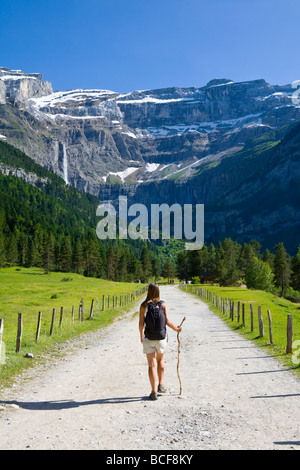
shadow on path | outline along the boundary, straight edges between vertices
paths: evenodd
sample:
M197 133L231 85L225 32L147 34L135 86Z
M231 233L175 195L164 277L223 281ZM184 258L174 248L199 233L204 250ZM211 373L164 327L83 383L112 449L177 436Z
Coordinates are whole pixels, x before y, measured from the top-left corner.
M282 445L286 446L287 445L291 445L291 446L295 445L299 446L300 445L300 441L278 441L273 443L277 445Z
M6 405L13 405L11 404L17 405L21 408L29 410L59 410L72 408L76 408L81 406L92 405L119 404L125 403L145 401L149 401L149 396L139 396L137 397L124 397L102 398L96 400L80 401L69 400L47 401L31 402L15 401L1 401L1 404Z
M300 396L300 394L283 394L279 395L267 395L255 396L249 397L253 399L261 398L265 399L266 398L280 398L295 397Z

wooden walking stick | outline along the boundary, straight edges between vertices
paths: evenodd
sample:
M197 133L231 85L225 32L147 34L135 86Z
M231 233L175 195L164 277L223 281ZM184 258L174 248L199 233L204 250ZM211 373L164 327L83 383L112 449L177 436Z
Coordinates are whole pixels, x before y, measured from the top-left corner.
M182 393L182 388L181 381L179 373L179 369L180 353L180 346L179 333L177 333L178 349L178 354L177 369L177 373L179 381L180 387L180 391L179 395L183 394ZM186 318L186 317L184 317L180 325L181 327Z

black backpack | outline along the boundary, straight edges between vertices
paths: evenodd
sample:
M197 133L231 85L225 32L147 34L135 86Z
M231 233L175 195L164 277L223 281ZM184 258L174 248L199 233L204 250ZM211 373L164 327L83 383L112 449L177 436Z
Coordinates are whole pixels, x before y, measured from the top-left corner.
M166 335L166 318L165 311L163 307L163 302L162 300L156 303L150 302L147 306L147 311L145 319L145 325L146 323L145 332L145 337L151 340L160 340L165 339Z

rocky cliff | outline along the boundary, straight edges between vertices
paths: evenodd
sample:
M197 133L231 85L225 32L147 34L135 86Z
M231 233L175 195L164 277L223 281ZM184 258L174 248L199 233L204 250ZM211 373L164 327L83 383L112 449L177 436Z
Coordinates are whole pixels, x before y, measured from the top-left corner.
M249 171L257 166L262 150L261 143L275 145L300 117L300 106L293 98L295 90L291 85L271 85L262 80L236 83L228 79L213 80L203 87L147 90L123 94L107 90L74 90L53 92L50 83L44 81L41 74L32 74L0 68L0 133L7 141L22 150L42 165L61 175L67 183L98 196L100 200L117 200L119 194L127 194L131 200L149 204L153 202L203 202L212 213L206 225L209 236L230 234L230 218L228 201L226 216L221 206L225 195L233 201L244 199L245 187L248 197L261 187L263 180L249 179L245 167ZM265 230L265 225L253 230L245 223L240 223L233 233L254 233ZM256 158L248 155L249 148ZM261 167L262 176L265 170Z
M42 74L38 73L25 73L20 70L11 70L0 66L0 101L3 105L9 100L24 103L29 99L34 97L38 97L49 94L53 92L51 83L43 80Z
M62 175L71 184L97 195L103 184L143 183L151 180L174 179L187 179L193 176L204 158L223 152L233 153L241 149L249 139L260 136L274 129L300 118L300 107L292 102L294 90L291 86L272 86L263 80L235 83L230 80L214 80L201 88L175 88L140 91L124 94L106 90L74 90L53 93L51 83L43 81L41 74L32 74L0 68L0 101L10 106L9 114L15 114L16 107L20 124L18 136L11 127L15 120L8 121L3 117L0 126L9 142L19 147L39 162ZM28 126L33 130L34 142L27 140ZM20 131L27 126L25 137Z

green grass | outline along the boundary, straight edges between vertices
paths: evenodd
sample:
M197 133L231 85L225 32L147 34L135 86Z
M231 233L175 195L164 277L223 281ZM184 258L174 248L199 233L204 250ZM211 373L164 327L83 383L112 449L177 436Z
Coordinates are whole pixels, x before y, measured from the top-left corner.
M287 315L292 313L293 319L293 341L300 341L300 304L296 304L267 292L256 290L250 290L245 288L221 287L206 285L187 285L187 291L193 293L193 288L198 288L202 287L216 294L217 296L234 300L235 306L234 320L230 319L229 316L219 311L212 303L200 297L209 304L211 309L221 317L230 327L238 332L246 338L255 342L258 346L262 347L279 360L283 362L285 366L291 369L300 377L300 367L293 363L293 354L286 354L287 336ZM237 305L238 301L245 304L245 325L242 325L242 319L238 324L237 317ZM264 325L264 336L260 337L259 333L258 316L258 306L260 306ZM271 313L272 323L273 344L270 344L269 337L268 309ZM253 304L254 320L254 330L251 332L250 309L250 304ZM241 308L241 319L242 317L242 306ZM297 354L296 349L293 353Z
M0 269L0 317L3 321L4 327L2 340L5 346L5 363L0 365L0 386L8 385L13 377L23 369L35 363L45 352L55 348L58 344L83 332L104 327L110 323L119 315L133 307L133 303L129 303L120 307L120 295L134 293L144 285L133 283L121 283L92 278L88 278L72 273L58 273L44 274L44 270L37 268L19 268L13 267ZM18 313L22 313L23 325L21 352L15 353L16 345ZM39 341L35 341L38 317L40 310L42 313L42 317ZM79 322L79 305L82 298L84 299L84 322ZM53 333L50 337L50 330L53 308L56 310ZM89 319L90 310L92 299L94 299L94 311L93 318ZM118 296L117 305L113 309L112 296ZM23 357L29 352L34 354L33 360ZM63 309L63 318L61 326L59 326L61 306ZM105 295L105 310L102 312L102 303L103 295ZM107 306L107 295L110 295L110 307ZM72 309L74 305L74 321L72 321ZM96 310L96 301L98 297L98 314Z

